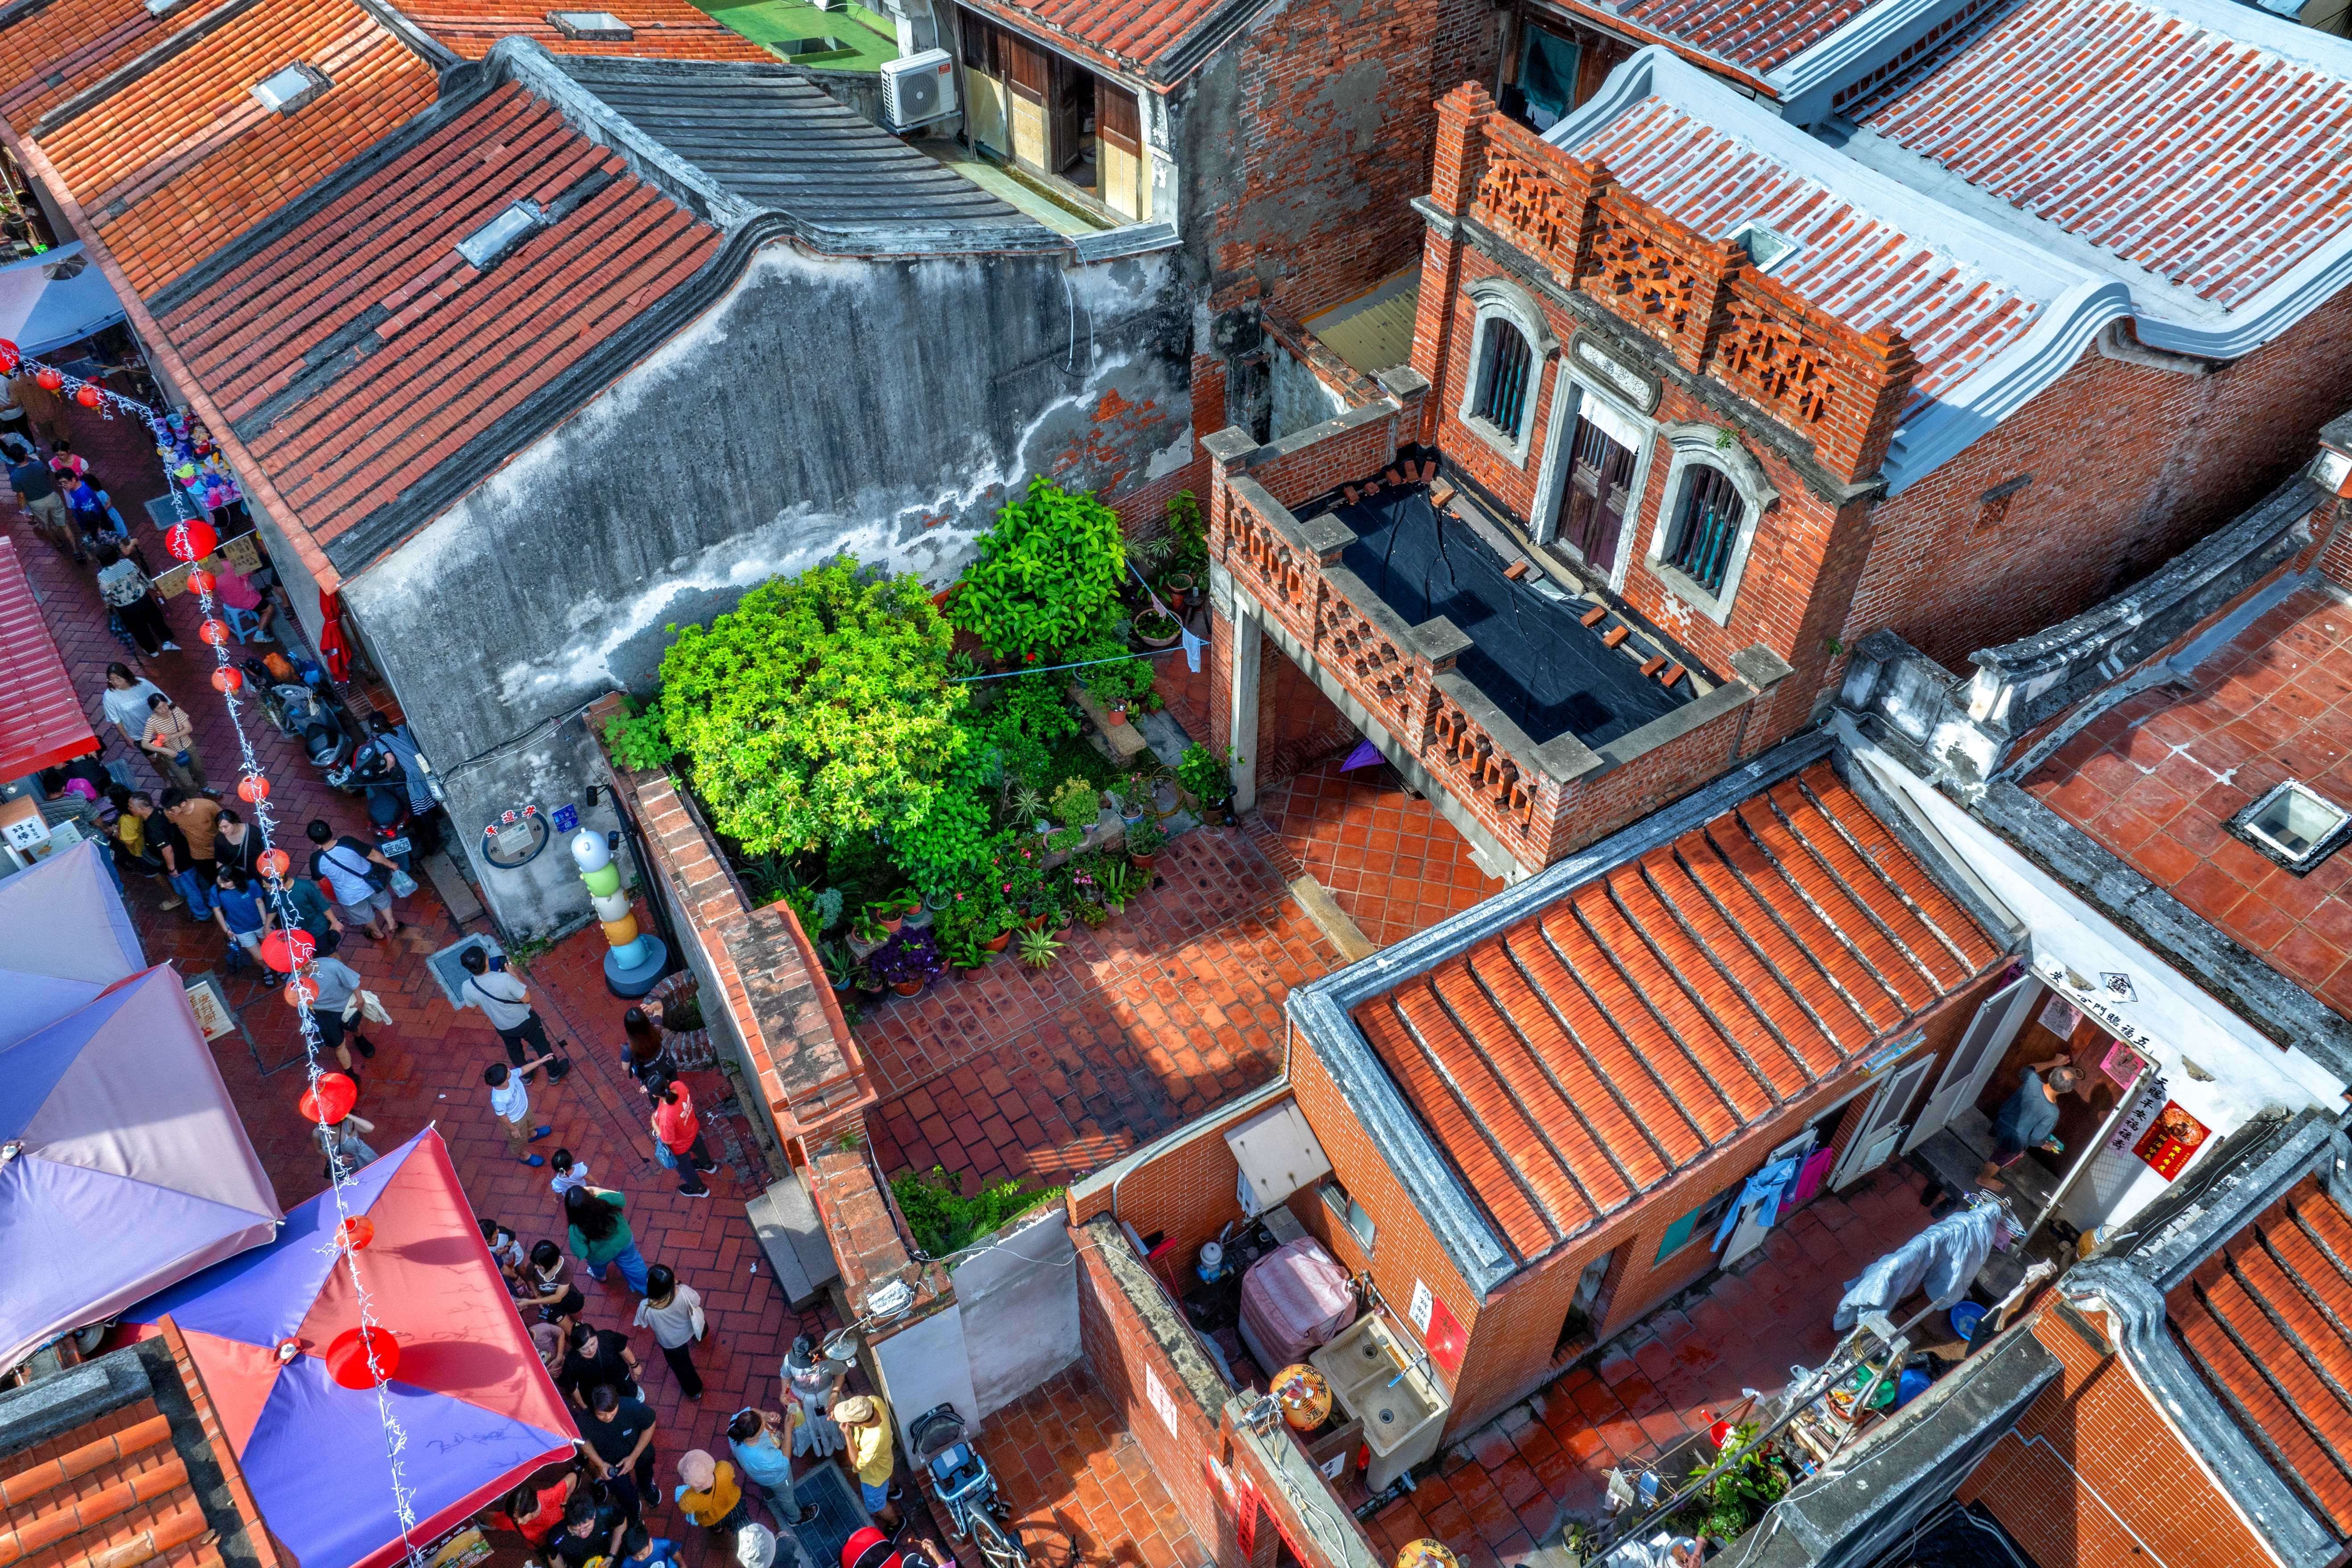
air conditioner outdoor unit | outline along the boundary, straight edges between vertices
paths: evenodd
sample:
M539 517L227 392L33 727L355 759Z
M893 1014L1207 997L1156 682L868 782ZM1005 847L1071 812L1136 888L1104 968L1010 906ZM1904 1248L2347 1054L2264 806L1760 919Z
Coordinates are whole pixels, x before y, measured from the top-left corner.
M951 56L945 49L933 48L886 63L881 68L884 114L888 129L904 131L944 118L956 110L956 95Z

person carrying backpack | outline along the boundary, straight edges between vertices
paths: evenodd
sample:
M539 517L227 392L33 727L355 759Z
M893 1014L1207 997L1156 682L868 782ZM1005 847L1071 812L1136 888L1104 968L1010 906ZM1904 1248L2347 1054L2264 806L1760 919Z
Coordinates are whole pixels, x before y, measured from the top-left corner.
M388 889L394 865L378 850L350 836L337 837L325 820L312 820L306 832L314 846L310 863L310 873L325 886L346 926L362 929L380 942L389 940L402 926L393 914L393 897Z

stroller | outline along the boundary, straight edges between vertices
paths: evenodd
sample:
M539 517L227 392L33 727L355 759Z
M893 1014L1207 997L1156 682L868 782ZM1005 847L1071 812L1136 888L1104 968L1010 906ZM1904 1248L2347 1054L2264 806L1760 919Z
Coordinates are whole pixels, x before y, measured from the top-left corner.
M996 1482L984 1458L967 1439L965 1424L951 1404L942 1404L915 1420L908 1434L916 1459L929 1470L938 1500L948 1509L951 1530L958 1539L971 1538L992 1568L1029 1568L1030 1559L1017 1535L1004 1527L1012 1508L999 1494Z

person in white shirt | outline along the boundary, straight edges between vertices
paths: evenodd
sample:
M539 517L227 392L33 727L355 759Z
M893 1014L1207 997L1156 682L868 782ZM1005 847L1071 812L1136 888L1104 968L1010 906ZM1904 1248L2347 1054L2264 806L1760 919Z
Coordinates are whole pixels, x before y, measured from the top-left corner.
M551 1188L560 1201L570 1189L589 1185L590 1167L586 1162L576 1161L569 1148L557 1148L551 1158Z
M144 732L150 711L149 698L164 694L150 681L134 674L125 664L115 662L108 664L102 702L106 719L115 724L135 749Z
M484 1080L490 1089L490 1106L500 1122L516 1160L532 1167L545 1166L544 1157L528 1150L529 1143L551 1135L551 1125L530 1126L530 1105L526 1079L551 1058L541 1055L514 1068L504 1063L494 1063L485 1070Z

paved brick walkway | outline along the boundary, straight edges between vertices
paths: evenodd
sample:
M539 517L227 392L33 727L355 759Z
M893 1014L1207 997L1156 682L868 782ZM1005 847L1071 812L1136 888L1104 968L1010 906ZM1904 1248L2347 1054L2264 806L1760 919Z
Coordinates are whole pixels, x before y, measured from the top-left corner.
M577 1070L551 1097L538 1096L560 1142L590 1163L595 1182L626 1192L632 1223L648 1260L668 1263L704 1296L713 1333L699 1357L708 1391L698 1406L682 1400L647 1335L635 1333L637 1356L652 1368L645 1390L661 1422L664 1479L676 1455L693 1446L723 1450L725 1420L746 1402L779 1408L776 1370L793 1334L835 1325L791 1311L762 1268L742 1200L765 1180L740 1114L707 1115L726 1163L710 1200L686 1200L653 1159L641 1094L618 1071L620 1006L601 985L602 935L593 927L536 961L530 973L551 1032L572 1041ZM427 882L398 911L408 927L385 944L349 937L341 954L383 998L394 1025L372 1031L381 1053L362 1066L360 1113L377 1124L370 1141L381 1151L437 1123L472 1202L530 1240L563 1236L546 1175L513 1162L491 1122L480 1071L503 1053L478 1011L454 1012L425 969L425 958L462 936ZM293 1104L303 1082L295 1018L276 991L261 992L250 972L222 981L241 1028L215 1042L216 1060L283 1205L302 1203L324 1186L320 1155ZM111 759L131 757L133 773L155 794L162 784L102 719L98 699L107 661L142 662L110 634L88 570L72 567L0 502L41 597L47 622ZM192 713L215 788L234 784L236 751L224 704L209 686L212 654L194 639L195 605L186 596L172 601L168 616L184 650L146 661L143 672ZM169 561L139 503L162 489L151 446L139 427L74 410L76 448L100 470L157 569ZM303 824L322 816L342 831L364 831L360 803L329 790L306 761L248 704L245 713L272 781L281 834L299 841ZM126 897L150 962L173 962L186 977L217 971L226 944L216 927L163 909L161 884L133 879ZM587 1281L590 1320L625 1329L635 1304L615 1275L603 1289ZM721 1074L690 1075L698 1102L713 1107L730 1092ZM690 1563L707 1558L698 1540L689 1549Z
M1259 812L1306 871L1316 878L1371 942L1384 948L1503 889L1502 881L1486 876L1470 858L1469 846L1427 799L1415 800L1401 788L1392 771L1379 766L1342 772L1336 759L1261 792Z
M1280 1004L1290 987L1336 966L1339 957L1286 891L1289 875L1270 858L1265 835L1238 828L1199 828L1172 841L1160 861L1160 884L1096 931L1076 928L1058 963L1043 973L1024 968L1010 951L971 978L947 980L919 998L891 999L869 1011L856 1031L883 1096L874 1145L887 1171L944 1169L983 1182L1016 1176L1053 1184L1091 1170L1279 1071L1284 1034Z
M990 1419L978 1442L1013 1510L1012 1525L1041 1568L1064 1568L1072 1563L1113 1563L1124 1568L1194 1568L1213 1559L1181 1521L1160 1477L1111 1405L1081 1365L1066 1370Z

